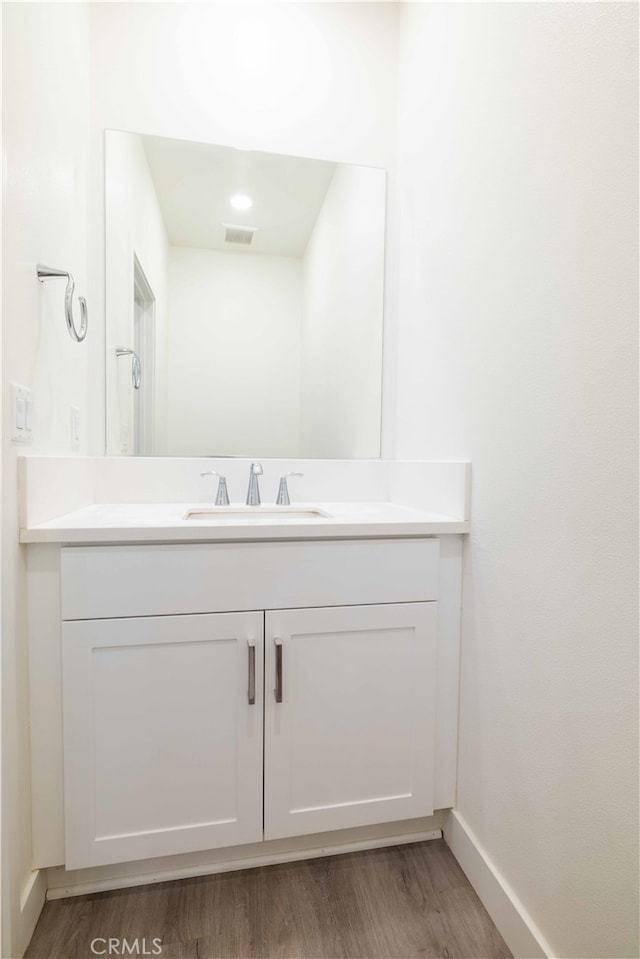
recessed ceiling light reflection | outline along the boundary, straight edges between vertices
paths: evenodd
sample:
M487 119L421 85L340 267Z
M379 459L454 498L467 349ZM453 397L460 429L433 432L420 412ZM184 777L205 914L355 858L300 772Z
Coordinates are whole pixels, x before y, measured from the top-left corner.
M238 193L231 196L230 199L230 205L235 209L241 211L247 210L251 208L253 204L251 197L245 194Z

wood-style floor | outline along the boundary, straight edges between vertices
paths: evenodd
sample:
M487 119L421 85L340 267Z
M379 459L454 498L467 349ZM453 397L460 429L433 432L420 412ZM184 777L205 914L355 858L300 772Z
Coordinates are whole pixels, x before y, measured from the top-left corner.
M254 869L47 902L26 955L28 959L96 959L91 949L92 939L126 938L129 947L136 938L140 950L133 955L153 955L154 939L162 939L161 959L241 959L275 957L291 959L362 959L428 957L457 959L509 959L509 951L443 840L434 841ZM101 940L93 948L99 951L108 948Z

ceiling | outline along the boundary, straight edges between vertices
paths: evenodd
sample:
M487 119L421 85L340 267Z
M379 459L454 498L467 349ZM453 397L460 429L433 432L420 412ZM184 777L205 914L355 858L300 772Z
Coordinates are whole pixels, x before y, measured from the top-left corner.
M336 167L333 163L165 138L143 136L142 140L164 220L169 242L173 246L296 257L303 255ZM225 225L258 228L250 247L225 242ZM232 208L228 199L235 193L249 194L253 201L252 209L241 212Z

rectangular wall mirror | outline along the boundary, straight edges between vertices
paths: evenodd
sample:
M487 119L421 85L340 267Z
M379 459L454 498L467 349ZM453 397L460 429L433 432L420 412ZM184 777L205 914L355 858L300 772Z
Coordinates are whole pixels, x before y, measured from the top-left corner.
M106 317L107 453L129 455L375 458L380 453L384 249L386 174L378 169L107 130L106 137Z

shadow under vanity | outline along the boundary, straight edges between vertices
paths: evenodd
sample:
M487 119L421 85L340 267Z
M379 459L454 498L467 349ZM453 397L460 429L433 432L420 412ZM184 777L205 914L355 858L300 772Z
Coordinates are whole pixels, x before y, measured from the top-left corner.
M281 520L273 509L257 523L248 515L194 522L184 517L195 504L174 499L178 473L198 474L199 461L28 457L20 461L23 492L22 542L28 543L34 867L66 867L49 871L49 895L141 881L319 854L322 849L353 849L439 835L436 811L454 805L462 538L467 529L468 464L326 463L304 464L312 493L338 482L346 491L343 503L318 496L304 501L327 515ZM126 503L124 491L141 481L140 468L166 490L167 503ZM43 482L56 476L54 487L93 490L94 499L64 514ZM390 493L386 501L356 501L356 491L372 494L385 486ZM434 512L410 505L410 493L419 488ZM289 464L271 461L264 471L275 476Z

